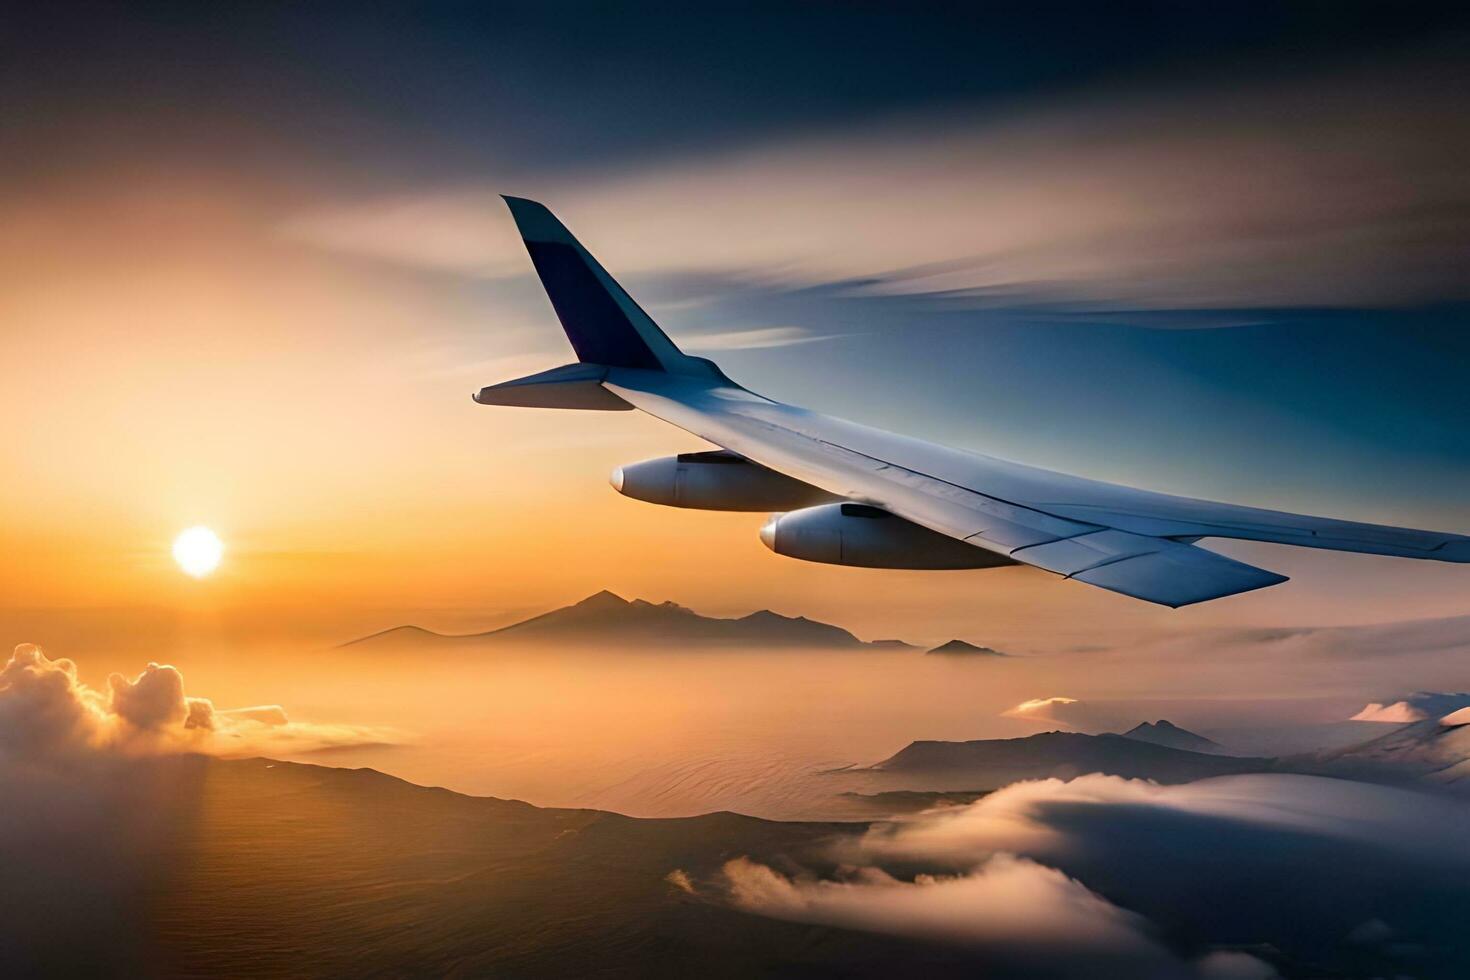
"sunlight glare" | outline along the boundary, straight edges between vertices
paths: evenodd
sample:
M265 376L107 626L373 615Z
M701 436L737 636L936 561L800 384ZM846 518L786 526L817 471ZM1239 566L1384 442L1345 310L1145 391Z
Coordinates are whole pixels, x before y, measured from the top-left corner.
M223 553L223 543L213 531L203 526L195 526L182 531L174 540L172 551L175 560L184 572L196 578L201 578L212 572L218 565Z

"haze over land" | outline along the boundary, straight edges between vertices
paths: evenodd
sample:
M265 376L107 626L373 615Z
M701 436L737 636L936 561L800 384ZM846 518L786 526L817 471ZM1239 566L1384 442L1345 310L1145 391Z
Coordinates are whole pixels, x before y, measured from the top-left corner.
M1390 703L1415 696L1400 685L1411 675L1417 687L1453 691L1464 686L1470 619L1288 633L1222 632L1184 641L1108 650L1057 650L1010 657L926 655L923 648L863 645L838 625L755 616L713 621L679 606L598 595L528 620L534 626L459 640L401 630L361 642L313 648L255 647L223 660L207 649L170 658L195 691L221 708L281 703L292 720L378 733L336 745L329 758L272 748L277 757L377 768L421 783L557 806L593 806L646 816L688 815L722 808L780 819L835 816L849 811L839 794L911 788L991 789L990 783L929 786L852 774L818 776L827 770L872 766L914 742L1014 738L1044 731L1119 733L1161 718L1217 742L1224 753L1269 758L1347 747L1385 734L1381 724L1349 720L1371 702ZM79 676L103 688L107 670L137 673L139 656L94 657L77 655ZM682 624L666 641L649 642L647 616ZM803 646L780 645L794 621ZM1033 765L1022 774L1051 775L1054 768ZM830 647L804 642L813 635L832 639Z

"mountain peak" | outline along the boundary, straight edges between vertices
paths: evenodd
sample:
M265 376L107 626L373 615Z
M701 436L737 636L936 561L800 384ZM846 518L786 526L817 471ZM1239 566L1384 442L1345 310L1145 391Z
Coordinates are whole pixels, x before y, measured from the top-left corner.
M1121 737L1167 747L1197 752L1216 753L1221 752L1221 746L1214 741L1178 726L1165 719L1160 719L1155 722L1144 722L1123 733Z
M572 608L589 609L613 609L627 607L630 603L612 591L604 589L577 602Z
M442 639L445 635L416 625L408 624L389 628L361 637L346 641L337 646L345 647L377 641L399 642L408 641Z
M842 628L800 616L790 617L763 609L735 619L706 616L672 601L655 603L642 599L628 600L606 589L580 601L498 629L471 635L448 636L402 627L356 641L438 641L458 644L518 640L606 646L683 646L691 649L718 646L729 648L896 648L898 643L867 645Z
M926 652L930 654L997 657L1005 657L1009 655L988 647L976 645L959 639L953 639Z
M627 603L629 607L656 612L671 613L680 615L697 616L691 609L669 600L658 603L654 603L640 598Z
M759 623L760 622L808 622L804 617L788 617L767 609L760 609L739 618L744 621Z

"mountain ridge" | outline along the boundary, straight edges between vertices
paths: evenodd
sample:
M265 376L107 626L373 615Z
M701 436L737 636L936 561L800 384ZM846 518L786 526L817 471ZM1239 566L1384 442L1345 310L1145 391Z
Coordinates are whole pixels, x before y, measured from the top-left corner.
M748 646L888 650L915 648L894 639L865 642L841 627L800 616L786 616L764 608L739 617L726 618L706 616L671 601L655 603L642 599L627 600L609 590L602 590L579 601L497 629L467 634L444 634L412 624L393 627L338 644L338 648L410 643L444 645L495 643L508 641L612 644L636 642L641 645Z
M1287 760L1302 770L1346 778L1374 781L1419 783L1463 796L1470 796L1470 725L1448 715L1447 719L1433 718L1396 726L1386 733L1337 750L1307 754Z
M1075 732L1052 731L1018 738L959 741L915 741L868 770L884 773L932 775L942 780L934 789L946 789L953 778L966 783L965 788L996 787L1022 779L1064 778L1096 772L1128 778L1151 779L1161 783L1182 783L1215 776L1276 770L1276 759L1215 755L1160 745L1115 734L1092 735Z
M319 977L332 976L517 976L745 977L769 972L771 963L807 964L817 976L893 977L918 964L926 973L974 972L962 953L924 942L789 923L697 897L692 883L718 881L733 854L770 866L790 857L825 874L835 870L824 851L836 837L860 833L864 823L776 822L722 811L684 818L640 819L603 810L553 808L418 785L372 769L346 769L256 758L231 760L180 754L127 760L120 772L153 792L101 796L137 837L61 831L76 855L59 866L77 876L102 868L117 886L80 894L104 897L66 907L69 930L11 929L0 949L6 976L89 976L108 963L118 975ZM31 875L0 876L0 895L11 909L33 893ZM195 832L200 813L223 815L207 833Z
M986 646L977 645L957 638L925 651L928 654L946 656L985 657L1008 658L1010 655Z

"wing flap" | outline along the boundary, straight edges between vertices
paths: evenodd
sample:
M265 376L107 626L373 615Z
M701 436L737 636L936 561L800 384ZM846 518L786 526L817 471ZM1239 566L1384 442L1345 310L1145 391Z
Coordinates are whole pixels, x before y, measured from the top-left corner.
M1173 546L1146 554L1136 555L1085 570L1069 577L1095 586L1136 598L1173 607L1178 607L1271 586L1287 581L1287 577L1189 545L1167 543Z
M1106 529L1012 551L1012 558L1098 587L1148 601L1177 607L1286 582L1286 577L1191 545L1112 529Z
M1071 578L1092 568L1133 557L1146 555L1159 550L1160 540L1108 529L1078 535L1029 547L1018 548L1011 553L1015 559Z

